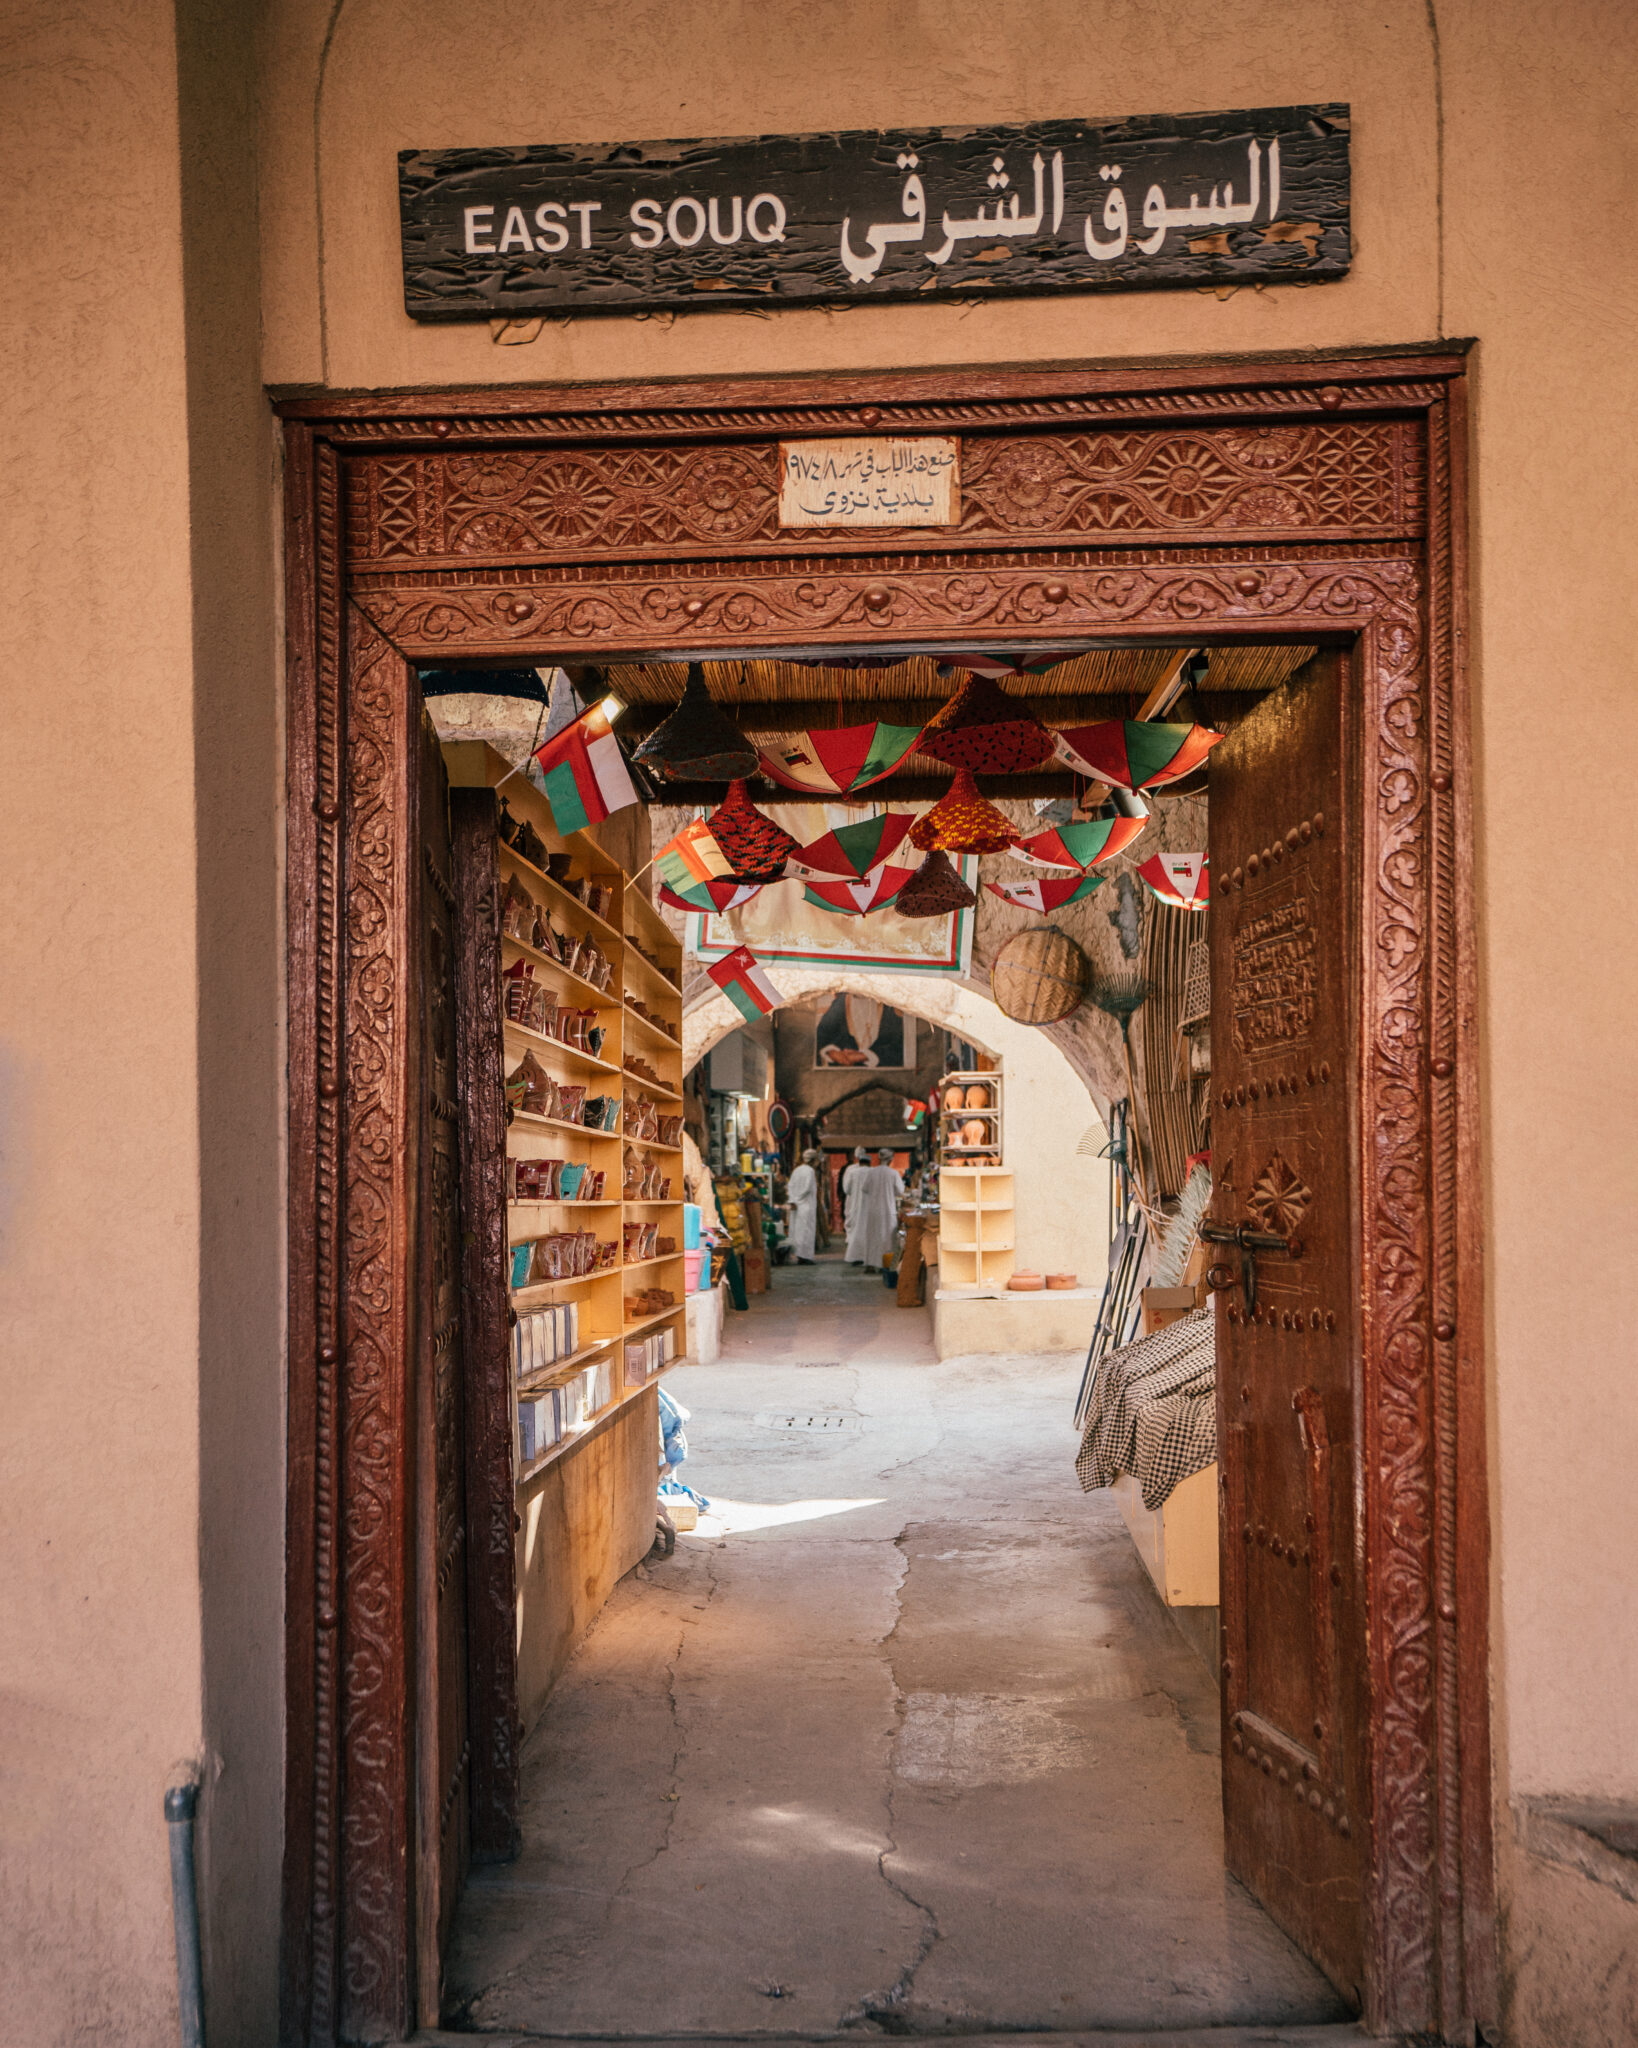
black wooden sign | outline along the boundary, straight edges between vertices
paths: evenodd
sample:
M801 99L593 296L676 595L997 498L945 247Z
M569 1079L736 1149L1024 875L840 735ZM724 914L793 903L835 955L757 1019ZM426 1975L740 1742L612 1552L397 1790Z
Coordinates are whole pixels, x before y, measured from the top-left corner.
M406 309L417 320L448 320L643 309L769 305L1211 286L1339 279L1349 270L1349 108L1330 104L1216 114L705 141L405 151L399 157Z

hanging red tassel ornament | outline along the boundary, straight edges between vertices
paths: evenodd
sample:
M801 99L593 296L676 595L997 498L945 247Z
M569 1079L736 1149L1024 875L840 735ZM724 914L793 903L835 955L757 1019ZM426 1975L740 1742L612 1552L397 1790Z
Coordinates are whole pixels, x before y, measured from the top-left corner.
M982 675L971 675L926 725L914 749L957 767L985 773L1015 772L1036 767L1052 755L1055 738L1024 705L1008 697L995 682Z
M970 768L960 767L943 799L912 826L907 837L918 850L981 854L1000 852L1021 842L1018 833L1002 812L979 793Z
M934 850L899 892L893 907L899 915L914 918L946 915L973 905L976 900L973 892L953 866L945 853Z
M795 839L757 809L749 798L744 779L733 780L721 805L704 820L707 828L728 861L730 878L739 882L770 882L783 878L790 858L799 850Z

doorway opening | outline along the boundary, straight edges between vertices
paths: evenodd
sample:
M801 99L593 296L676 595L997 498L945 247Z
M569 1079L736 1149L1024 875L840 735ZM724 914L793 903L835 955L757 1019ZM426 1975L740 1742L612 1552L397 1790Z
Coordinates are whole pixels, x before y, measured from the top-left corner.
M974 515L959 534L896 538L891 556L842 538L800 555L771 527L756 478L768 433L820 417L795 391L758 391L758 426L705 392L666 408L578 394L551 422L521 394L498 446L493 402L292 407L292 484L292 1334L287 2032L328 2040L435 2016L452 1889L425 1878L434 1819L467 1798L476 1842L487 1817L463 1779L507 1763L477 1724L431 1736L441 1688L424 1689L440 1611L414 1592L466 1551L469 1629L476 1559L510 1554L515 1530L465 1519L459 1540L416 1503L444 1443L435 1421L415 1460L416 1379L437 1386L445 1321L418 1312L417 1286L439 1257L437 1143L410 1140L446 1104L417 1030L438 849L426 847L410 677L435 661L644 662L656 647L697 657L831 648L1035 644L1315 648L1333 709L1330 801L1290 782L1256 798L1274 755L1247 761L1253 808L1293 811L1276 840L1246 831L1229 890L1262 919L1242 954L1273 945L1289 978L1319 931L1336 944L1325 1026L1340 1031L1330 1161L1346 1156L1344 1252L1320 1326L1347 1361L1341 1429L1312 1373L1290 1388L1287 1456L1241 1467L1278 1508L1222 1526L1254 1529L1235 1596L1272 1618L1268 1637L1305 1628L1305 1678L1254 1646L1224 1654L1225 1769L1257 1772L1236 1812L1270 1856L1330 1825L1328 1854L1354 1857L1353 1958L1340 1961L1288 1900L1269 1905L1361 2000L1368 2023L1458 2032L1489 2005L1488 1755L1484 1737L1484 1531L1471 1190L1458 1171L1467 1058L1460 676L1451 651L1458 595L1451 481L1461 364L1423 359L1138 378L1082 371L1017 373L1004 395L875 379L909 425L961 418ZM743 530L684 533L698 496L663 490L671 528L530 527L544 469L622 461L633 439L673 439L684 467L702 435L745 483ZM1285 1117L1307 1070L1261 1072L1283 1041L1259 1035L1258 967L1231 953L1213 972L1245 983L1247 1072L1215 1112L1261 1143L1260 1104ZM1218 1322L1257 1361L1297 1309L1235 1215L1218 1298L1240 1287L1247 1319ZM1332 894L1301 929L1287 879L1341 843L1349 849ZM1358 1503L1350 1544L1319 1545L1322 1497ZM1343 1731L1345 1785L1294 1779ZM1240 1148L1232 1187L1253 1204L1267 1164ZM461 536L460 495L482 471L483 520ZM1311 1735L1297 1739L1320 1677L1340 1673ZM1186 438L1194 485L1174 487ZM1075 1030L1050 1026L1075 1064Z

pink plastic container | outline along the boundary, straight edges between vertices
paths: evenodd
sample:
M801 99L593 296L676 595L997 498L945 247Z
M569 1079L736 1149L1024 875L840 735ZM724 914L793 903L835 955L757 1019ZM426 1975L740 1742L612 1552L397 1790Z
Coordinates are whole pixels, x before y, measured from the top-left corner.
M685 1250L683 1255L685 1263L685 1290L691 1292L699 1290L702 1260L705 1255L703 1249Z

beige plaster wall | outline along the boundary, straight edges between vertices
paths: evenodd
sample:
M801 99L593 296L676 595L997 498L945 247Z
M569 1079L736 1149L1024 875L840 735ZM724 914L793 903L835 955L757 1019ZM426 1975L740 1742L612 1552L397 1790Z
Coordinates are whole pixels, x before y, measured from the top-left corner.
M0 976L0 1402L0 1769L0 2032L18 2044L175 2042L175 1986L163 1790L202 1749L199 1568L199 1229L193 728L187 404L174 38L164 0L110 0L91 17L35 0L17 0L7 13L0 160L7 270L0 341L0 553L7 591L4 662L9 775L0 820L6 962Z

